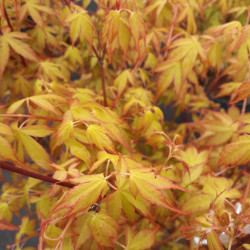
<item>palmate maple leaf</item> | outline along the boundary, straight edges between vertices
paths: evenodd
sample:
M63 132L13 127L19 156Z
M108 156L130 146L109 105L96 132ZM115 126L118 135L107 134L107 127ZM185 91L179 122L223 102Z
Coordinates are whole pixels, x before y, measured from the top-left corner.
M11 32L8 28L4 28L2 29L3 35L0 36L0 80L6 67L8 63L10 55L10 48L23 57L31 61L36 61L37 63L38 59L34 52L28 44L20 40L23 39L29 39L29 37L26 33L18 32Z
M29 0L21 7L19 21L21 22L28 12L32 18L34 22L41 27L42 27L44 23L41 14L38 12L43 12L47 14L52 15L54 14L54 11L49 7L42 5L38 4L41 2L38 0Z

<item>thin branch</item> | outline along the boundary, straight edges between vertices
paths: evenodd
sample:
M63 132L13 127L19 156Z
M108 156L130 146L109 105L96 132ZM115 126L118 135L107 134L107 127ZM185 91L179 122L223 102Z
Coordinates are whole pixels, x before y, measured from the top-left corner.
M4 2L3 3L3 9L5 17L9 27L13 33L14 30L9 18L8 14L5 7Z
M67 5L70 10L71 10L70 1L71 0L64 0L65 4Z
M73 188L75 185L71 183L60 181L51 177L42 175L34 172L17 167L9 163L5 162L0 162L0 168L4 169L8 171L14 172L19 174L37 179L53 184L55 184L66 187L71 188Z
M104 102L104 106L108 106L107 105L106 91L105 84L104 72L103 65L104 54L104 49L103 52L102 58L99 54L94 46L92 46L92 48L94 52L94 53L96 56L97 57L100 69L101 78L102 84L103 96Z
M101 78L102 84L103 94L104 102L104 106L107 106L107 102L106 93L105 84L104 73L103 64L102 60L99 64L100 68Z

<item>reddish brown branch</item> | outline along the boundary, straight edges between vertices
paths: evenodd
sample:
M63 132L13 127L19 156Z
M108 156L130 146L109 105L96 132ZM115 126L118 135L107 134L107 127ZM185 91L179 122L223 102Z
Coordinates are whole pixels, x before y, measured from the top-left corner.
M104 106L107 106L107 102L106 93L105 84L104 73L103 64L101 61L99 64L100 68L101 78L102 84L103 94L104 102Z
M104 102L104 106L107 106L106 89L105 84L104 70L103 67L103 62L105 51L103 51L103 55L101 57L100 55L97 51L95 47L93 45L92 48L98 60L99 65L100 69L101 79L102 84L103 96Z
M67 5L69 9L71 9L70 2L69 0L64 0L65 4Z
M14 172L19 174L37 179L50 183L55 184L66 187L71 188L73 188L75 185L71 183L65 182L61 182L58 180L51 177L46 176L33 172L20 168L6 162L0 162L0 168L4 169L8 171Z
M13 27L11 23L8 15L5 7L4 2L3 3L3 9L5 17L9 27L13 33L14 30Z

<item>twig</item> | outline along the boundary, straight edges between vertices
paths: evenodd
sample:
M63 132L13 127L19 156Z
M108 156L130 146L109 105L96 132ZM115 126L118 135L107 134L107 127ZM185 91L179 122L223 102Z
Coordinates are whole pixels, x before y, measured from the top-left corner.
M11 23L8 15L5 7L4 2L3 3L2 2L3 6L4 15L8 24L8 25L12 32L14 31L13 27Z
M68 0L64 0L65 4L67 5L70 10L71 10L70 1Z
M71 188L73 188L75 185L71 183L60 181L51 177L43 175L20 168L6 162L0 162L0 168L4 169L8 171L14 172L19 174L37 179L50 183L55 184L66 187Z

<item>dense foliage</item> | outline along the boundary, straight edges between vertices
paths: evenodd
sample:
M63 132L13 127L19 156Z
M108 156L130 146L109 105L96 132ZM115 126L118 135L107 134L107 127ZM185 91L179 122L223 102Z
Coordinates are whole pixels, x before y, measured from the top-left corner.
M0 0L0 167L11 171L11 180L1 173L2 188L0 204L0 230L17 230L13 249L34 249L25 244L28 239L39 236L39 249L135 249L206 249L250 249L250 200L249 196L250 180L248 170L250 159L250 114L246 112L250 93L250 9L247 0L94 0L73 1L67 0ZM13 216L18 216L21 210L27 210L19 225L14 225ZM221 98L227 105L223 108L214 98ZM175 113L170 118L170 111Z

